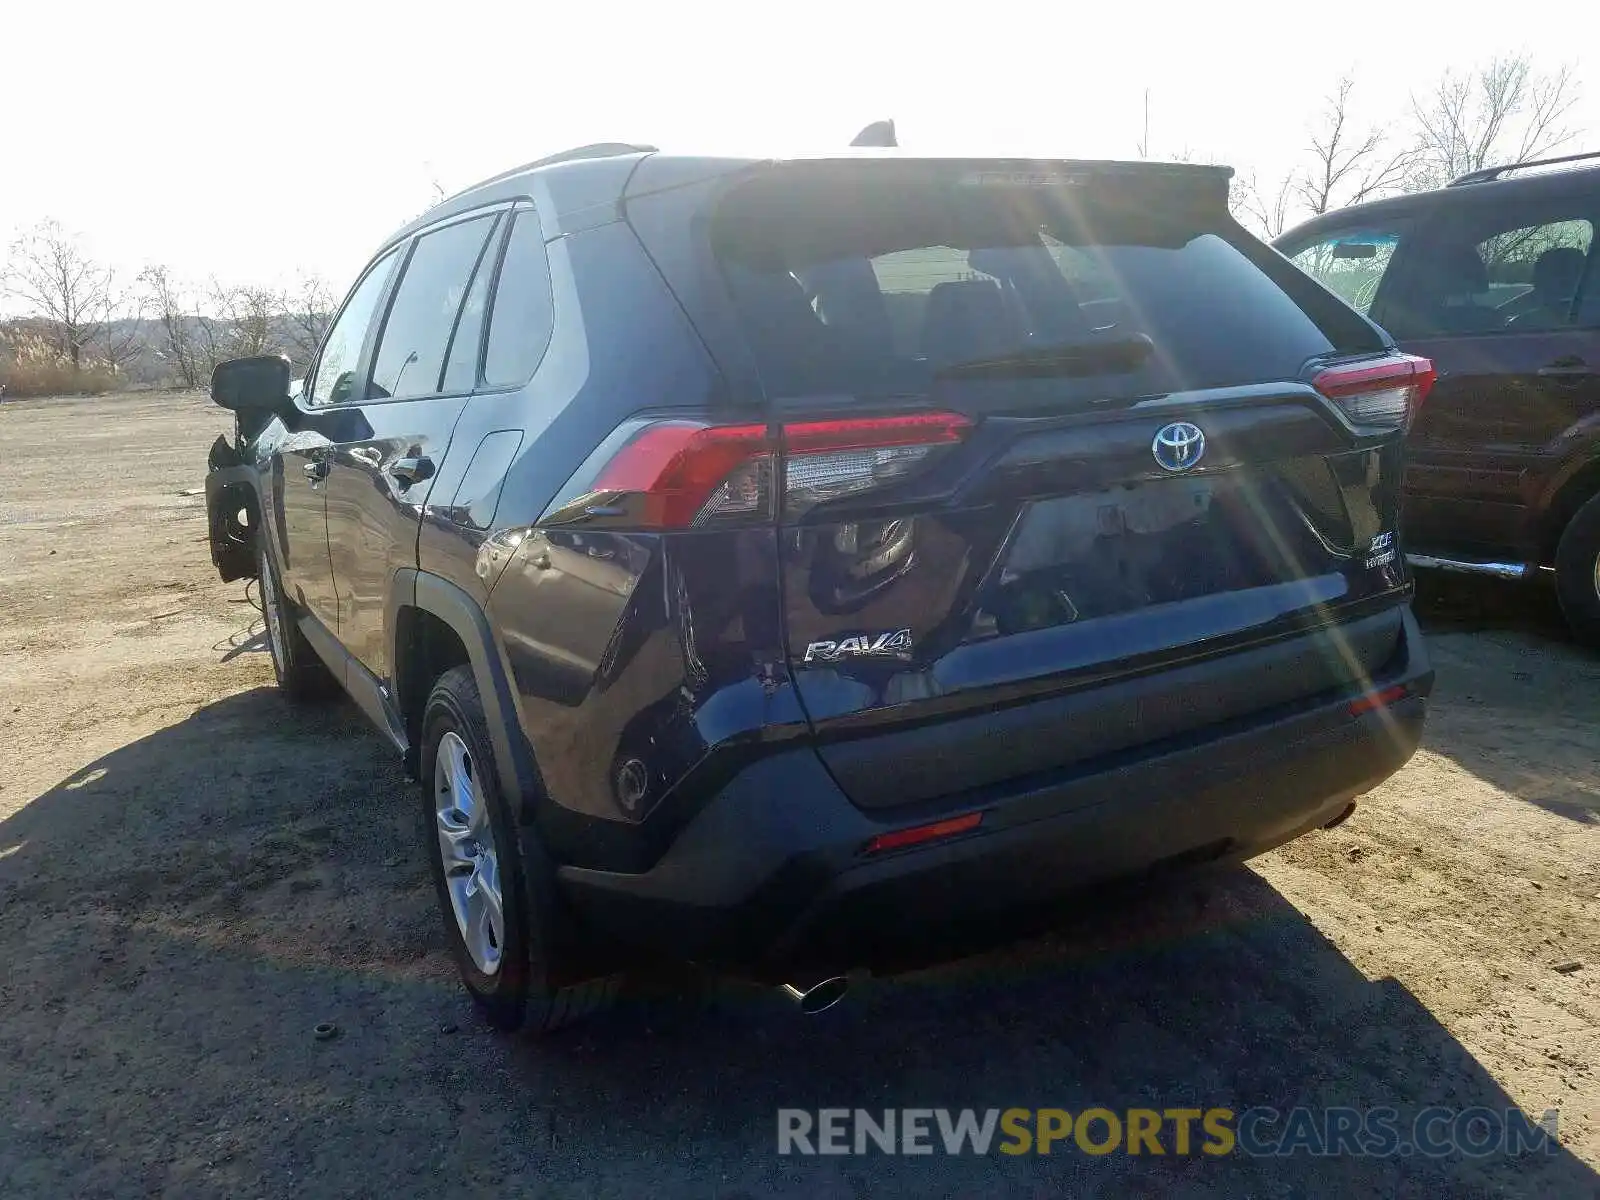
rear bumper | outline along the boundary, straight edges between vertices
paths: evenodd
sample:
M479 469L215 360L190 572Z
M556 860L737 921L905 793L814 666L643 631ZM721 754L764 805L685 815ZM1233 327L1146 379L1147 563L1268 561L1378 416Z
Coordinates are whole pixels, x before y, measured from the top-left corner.
M1002 937L1012 916L1038 911L1093 885L1190 862L1246 859L1326 824L1408 761L1420 741L1433 674L1413 618L1406 613L1401 644L1373 690L1405 686L1405 698L1357 716L1348 711L1356 692L1324 697L1174 739L975 793L895 812L892 821L852 806L810 750L797 750L757 763L737 778L691 822L654 868L635 875L564 866L558 876L576 911L602 932L667 955L708 961L775 979L800 971L846 969L870 963L886 945L937 941L944 932L990 926ZM971 812L983 812L981 826L956 838L868 857L862 850L873 835Z

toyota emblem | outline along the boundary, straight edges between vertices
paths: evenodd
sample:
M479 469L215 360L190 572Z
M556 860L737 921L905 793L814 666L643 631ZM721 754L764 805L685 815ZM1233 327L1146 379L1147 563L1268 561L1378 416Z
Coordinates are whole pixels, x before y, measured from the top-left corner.
M1163 427L1156 433L1151 446L1153 456L1158 465L1170 472L1183 472L1191 469L1200 462L1205 452L1205 435L1198 426L1187 422L1174 422Z

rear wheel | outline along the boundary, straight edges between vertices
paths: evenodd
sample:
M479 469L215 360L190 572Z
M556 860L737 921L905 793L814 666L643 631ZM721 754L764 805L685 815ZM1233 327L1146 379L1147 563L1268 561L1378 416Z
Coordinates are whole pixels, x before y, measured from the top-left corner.
M334 678L299 629L292 607L283 595L269 556L263 546L258 551L258 582L269 650L279 688L293 701L302 702L325 698L335 691Z
M1557 589L1562 609L1570 627L1580 642L1592 649L1600 650L1600 495L1588 500L1570 520L1559 541L1555 561Z
M564 917L548 866L541 855L525 853L527 832L514 820L501 790L479 692L470 668L462 665L442 674L431 693L424 715L420 770L430 863L450 948L466 988L491 1025L503 1030L550 1031L592 1012L615 996L618 978L570 979L560 949L565 943Z

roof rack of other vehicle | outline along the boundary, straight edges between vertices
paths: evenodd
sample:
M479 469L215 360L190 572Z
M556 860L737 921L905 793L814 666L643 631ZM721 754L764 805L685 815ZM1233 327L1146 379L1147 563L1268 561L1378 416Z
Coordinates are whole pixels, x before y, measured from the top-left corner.
M1600 158L1600 151L1596 151L1520 162L1473 171L1452 179L1446 186L1451 187L1492 181L1509 172L1535 167L1559 164Z

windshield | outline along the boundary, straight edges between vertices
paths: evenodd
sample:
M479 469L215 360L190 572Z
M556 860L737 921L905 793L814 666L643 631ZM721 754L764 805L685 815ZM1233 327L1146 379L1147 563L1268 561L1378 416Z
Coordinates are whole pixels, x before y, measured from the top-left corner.
M829 180L759 179L730 193L718 212L712 243L771 395L847 393L862 395L924 392L961 365L1111 343L1143 345L1140 352L1077 359L1067 353L1051 390L1088 389L1099 395L1130 395L1294 378L1308 359L1334 351L1330 337L1231 240L1226 215L1178 205L1098 205L1073 186L1002 186L955 177L919 179L859 172ZM1021 377L1049 375L1035 363Z

